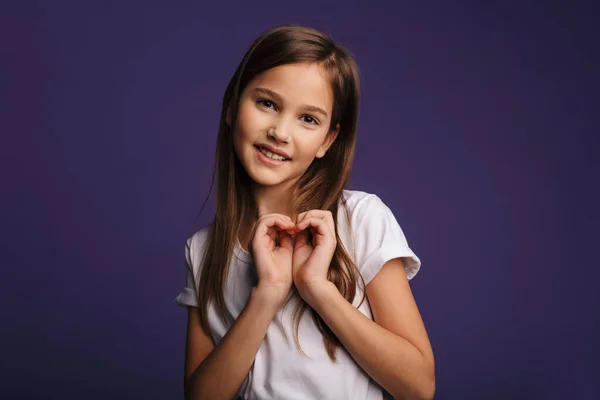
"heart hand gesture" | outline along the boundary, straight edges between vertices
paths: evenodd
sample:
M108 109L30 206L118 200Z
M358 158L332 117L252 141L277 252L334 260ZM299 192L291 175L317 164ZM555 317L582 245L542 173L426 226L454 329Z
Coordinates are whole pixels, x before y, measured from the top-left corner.
M328 283L327 275L337 244L333 217L331 211L321 210L312 210L299 214L296 224L287 216L280 214L266 214L260 218L251 241L250 247L256 266L258 278L258 288L266 290L275 305L282 305L285 300L293 282L300 295L310 304L315 292ZM295 234L295 245L291 239Z

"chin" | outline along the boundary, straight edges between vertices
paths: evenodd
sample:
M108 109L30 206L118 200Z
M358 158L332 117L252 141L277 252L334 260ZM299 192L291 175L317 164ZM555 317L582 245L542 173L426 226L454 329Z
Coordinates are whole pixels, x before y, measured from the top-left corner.
M250 178L257 184L261 186L276 186L286 182L286 179L282 179L281 177L273 176L267 176L271 174L260 173L256 173L254 170L252 173L249 173Z

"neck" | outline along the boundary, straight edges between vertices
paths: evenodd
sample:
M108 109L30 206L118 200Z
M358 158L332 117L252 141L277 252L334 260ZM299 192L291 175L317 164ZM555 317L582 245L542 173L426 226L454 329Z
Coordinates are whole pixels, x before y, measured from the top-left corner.
M261 215L272 213L276 213L286 215L293 219L295 218L295 211L293 208L292 198L290 196L290 190L296 182L285 185L269 186L257 186L253 188L253 192L258 209L258 214Z
M297 216L295 212L290 194L290 190L297 182L289 182L286 184L282 184L274 186L267 186L253 185L252 192L256 202L259 216L271 213L276 213L288 216L295 222ZM240 232L239 241L243 249L247 251L249 242L252 235L251 227L242 227Z

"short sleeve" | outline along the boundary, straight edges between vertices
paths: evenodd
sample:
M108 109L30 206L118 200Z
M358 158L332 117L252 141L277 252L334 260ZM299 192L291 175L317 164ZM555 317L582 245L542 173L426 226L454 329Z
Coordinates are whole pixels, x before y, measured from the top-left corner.
M421 261L410 248L404 233L393 213L377 195L368 195L357 204L353 214L355 252L357 265L367 285L374 278L386 262L396 258L402 258L404 263L407 276L409 280L415 276L421 267Z
M199 307L196 286L196 279L194 274L193 261L192 263L193 258L191 254L191 237L186 244L185 253L187 269L186 278L186 285L182 292L176 297L174 301L181 306L188 306Z

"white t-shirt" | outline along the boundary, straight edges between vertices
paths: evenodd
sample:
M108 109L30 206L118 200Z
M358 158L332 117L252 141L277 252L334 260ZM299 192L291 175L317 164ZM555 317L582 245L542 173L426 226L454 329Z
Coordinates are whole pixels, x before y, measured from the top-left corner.
M332 362L327 353L322 338L307 309L300 322L299 333L300 345L308 357L299 352L293 338L293 314L299 299L294 297L288 306L278 312L268 329L247 377L237 394L244 399L329 400L378 400L392 397L363 371L343 347L337 349L337 363ZM412 279L420 269L421 261L409 247L403 231L389 208L375 195L359 191L344 190L343 194L350 212L352 232L348 228L345 212L340 205L337 219L338 231L344 246L357 265L366 285L370 282L386 262L395 258L403 258L408 279ZM251 290L258 282L251 255L236 243L225 291L225 304L232 321L238 317L248 300ZM197 294L199 270L209 227L199 231L188 239L186 249L187 265L187 286L175 300L179 305L198 307ZM216 344L224 337L230 325L221 320L212 304L208 315L211 334ZM358 309L370 319L374 319L367 298ZM353 302L356 307L363 295L359 288Z

